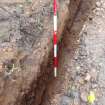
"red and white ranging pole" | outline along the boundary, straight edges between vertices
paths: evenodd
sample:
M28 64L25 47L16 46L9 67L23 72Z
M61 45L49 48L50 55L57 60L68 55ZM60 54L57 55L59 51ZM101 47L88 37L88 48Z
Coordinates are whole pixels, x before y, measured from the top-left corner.
M57 1L55 0L53 0L54 4L54 30L53 34L54 48L54 77L57 77L57 68L58 64L57 51Z

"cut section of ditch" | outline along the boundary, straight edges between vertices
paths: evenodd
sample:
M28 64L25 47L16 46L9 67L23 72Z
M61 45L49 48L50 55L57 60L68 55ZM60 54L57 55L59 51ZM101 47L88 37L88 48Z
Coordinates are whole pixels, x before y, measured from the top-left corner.
M19 75L15 75L11 74L14 76L14 80L15 81L11 82L11 78L10 76L8 80L6 77L5 88L5 92L1 93L0 105L62 105L62 103L60 103L62 97L66 91L67 90L70 77L70 74L65 67L71 60L79 43L77 42L79 38L79 35L85 22L89 15L94 1L88 0L89 1L83 0L70 0L70 2L68 6L68 9L63 8L62 1L58 1L60 2L59 8L61 8L59 16L59 29L58 33L59 41L59 56L58 77L54 79L53 68L53 52L52 37L44 37L37 43L38 42L33 43L31 47L32 47L31 51L26 54L20 59L19 60L20 68L24 70L19 73L16 73ZM43 33L46 34L46 30L48 32L47 35L51 33L53 28L49 29L50 25L46 26L46 24L50 21L51 17L48 22L44 21L45 26L46 28ZM22 30L24 34L28 34L26 30L24 29L20 29ZM27 26L24 26L24 23L23 25L27 30ZM45 20L47 19L47 15L44 19ZM41 25L40 27L39 25L39 31L40 29ZM29 47L28 51L30 49L30 45ZM29 43L31 43L30 40ZM67 8L67 3L66 6Z
M77 2L73 0L71 0L69 6L68 4L69 11L67 19L65 22L64 29L61 34L62 36L62 37L59 43L59 66L58 77L56 78L53 77L54 73L53 75L53 53L52 55L53 50L51 50L50 55L49 57L47 66L45 67L42 66L41 70L43 68L45 69L42 71L45 71L38 80L37 82L38 82L36 89L32 88L36 91L36 93L33 99L32 105L63 105L63 103L61 101L63 96L67 90L69 82L70 76L70 71L69 73L66 69L68 68L65 68L66 62L70 62L75 52L76 48L77 48L79 43L77 42L79 39L79 35L86 20L87 20L88 16L89 15L94 3L94 1L87 1L87 2L83 0ZM24 101L22 102L28 102L24 105L29 105L31 103L29 103L30 101L29 100L25 100L25 98L23 99ZM31 95L29 92L26 96L24 96L28 98L28 96L32 96L33 92L31 89ZM23 105L25 104L21 104Z
M94 7L95 1L87 0L89 1L84 0L78 1L75 9L75 2L71 0L71 1L68 7L69 9L69 13L68 18L65 22L64 30L63 31L61 35L62 35L62 38L58 45L59 45L59 58L58 73L58 77L56 79L52 79L52 80L48 82L45 92L43 95L41 104L39 105L72 105L72 102L70 102L70 99L66 97L68 93L69 84L71 83L72 79L71 70L72 72L71 66L73 66L72 64L72 60L75 54L76 49L78 48L79 42L79 36L82 31L84 25L87 19L89 19L89 15L90 15L92 10ZM82 105L80 104L78 103L78 105Z

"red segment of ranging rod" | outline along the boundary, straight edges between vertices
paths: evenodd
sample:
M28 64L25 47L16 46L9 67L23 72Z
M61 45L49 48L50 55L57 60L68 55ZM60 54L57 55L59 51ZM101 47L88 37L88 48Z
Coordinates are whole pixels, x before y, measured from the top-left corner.
M54 76L57 77L57 68L58 64L57 53L57 2L58 1L54 0L54 31L53 35L54 45Z
M54 32L53 41L55 46L56 43L57 45L57 37L56 33L58 32Z
M54 0L54 15L58 14L57 13L57 2L58 1Z
M58 65L58 61L57 57L54 57L54 64L56 68Z

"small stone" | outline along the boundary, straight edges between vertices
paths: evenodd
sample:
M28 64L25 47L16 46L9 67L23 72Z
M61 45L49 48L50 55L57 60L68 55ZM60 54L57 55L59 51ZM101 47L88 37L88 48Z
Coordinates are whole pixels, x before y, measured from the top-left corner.
M30 15L30 12L28 11L27 10L25 14L27 15Z
M80 40L80 39L78 39L77 41L79 44Z
M8 48L7 51L10 52L14 50L12 48Z
M6 52L6 49L4 48L1 50L4 52Z
M23 8L23 5L20 4L19 7L22 8Z
M80 70L80 66L77 66L76 69L79 70Z
M96 2L96 6L99 7L101 6L101 3L100 2Z
M17 5L16 10L15 10L17 14L21 14L23 11L23 5L19 4L21 5Z
M72 90L70 96L73 98L78 98L79 96L79 95L78 91Z
M85 82L81 77L79 80L79 82L82 86Z
M89 82L91 78L90 74L88 73L86 73L85 81Z
M98 71L97 73L96 69L92 69L91 72L91 76L92 80L96 81L97 79Z
M98 65L102 67L104 64L102 63L98 63L100 64ZM102 31L102 30L101 29L101 31Z
M79 97L79 95L78 90L74 87L76 86L71 86L73 87L69 87L67 93L65 94L69 97L74 98Z
M61 100L60 105L70 105L71 102L72 104L72 99L66 96L63 96Z
M87 102L87 95L89 95L85 92L82 92L80 96L80 97L83 102Z
M97 84L93 84L93 82L91 87L94 89L98 87L98 85Z

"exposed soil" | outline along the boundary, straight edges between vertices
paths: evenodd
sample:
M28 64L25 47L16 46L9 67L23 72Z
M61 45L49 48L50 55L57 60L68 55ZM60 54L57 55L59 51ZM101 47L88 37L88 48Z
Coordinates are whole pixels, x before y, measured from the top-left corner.
M31 2L27 1L25 3L16 1L12 2L8 1L9 2L4 1L0 2L0 23L1 21L0 28L0 79L0 105L27 105L35 103L37 105L41 103L41 99L42 95L45 90L46 86L46 82L50 80L52 77L49 78L50 75L52 75L53 70L49 69L48 71L46 68L47 64L49 66L48 58L52 59L51 58L52 51L53 45L52 41L53 25L53 5L52 1L48 0L43 0L43 2L40 2L39 0ZM61 1L63 2L59 2L64 6L62 9L59 9L60 12L59 17L64 16L61 24L61 19L59 19L59 23L58 24L60 25L59 30L59 34L63 28L65 17L66 19L66 11L62 15L62 11L66 10L67 6L66 5L70 2ZM52 62L50 65L54 66L53 65Z
M79 91L75 90L73 91L77 91L74 93L78 96L71 97L70 93L71 91L67 89L69 89L73 86L75 86L75 82L76 75L73 74L77 71L71 67L75 67L74 61L76 56L75 55L79 47L81 42L78 40L83 37L80 36L83 26L91 13L91 12L94 7L94 5L95 1L88 0L88 1L83 0L83 2L82 0L78 6L78 9L73 18L73 21L71 21L72 15L71 17L71 14L66 22L65 28L62 34L63 37L61 42L58 44L60 45L59 48L60 52L59 57L59 69L58 67L59 73L58 78L54 80L50 81L46 90L47 90L44 96L43 101L41 105L82 105L80 104L79 95ZM72 1L70 5L69 4L70 9L69 9L70 14L73 12L74 7ZM81 56L80 54L79 56ZM74 99L75 97L75 101ZM85 55L85 52L84 53Z
M91 90L95 93L96 101L92 104L97 105L105 105L104 82L105 78L104 73L105 70L104 65L104 60L105 62L104 55L105 41L104 28L105 24L104 20L105 16L104 10L105 6L105 2L102 0L101 1L97 0L91 1L92 0L88 1L83 0L80 4L71 28L69 24L70 20L69 18L68 20L63 33L63 38L61 43L60 44L60 52L61 52L59 56L59 75L57 79L49 83L48 86L43 103L42 105L87 105L89 104L87 98Z
M5 1L0 1L0 105L89 105L87 98L91 90L95 93L96 99L93 105L105 105L105 75L105 65L104 67L105 59L104 55L105 43L105 30L104 32L105 24L105 0L66 0L58 1L58 11L59 9L58 18L58 33L59 41L58 45L59 47L58 52L59 58L58 73L58 77L54 79L53 72L53 48L52 37L51 33L53 33L53 3L51 0L47 0L39 1L41 0L31 1L18 1L13 2L4 0Z

